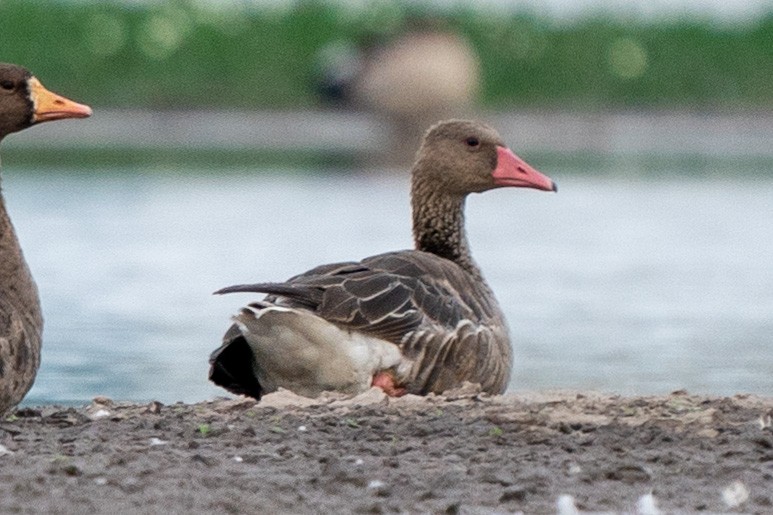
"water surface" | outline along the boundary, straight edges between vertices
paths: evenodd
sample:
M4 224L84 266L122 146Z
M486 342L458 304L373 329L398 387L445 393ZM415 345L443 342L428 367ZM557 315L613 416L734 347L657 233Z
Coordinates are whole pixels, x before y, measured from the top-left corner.
M46 320L43 365L25 404L87 402L97 394L128 400L199 401L225 392L207 383L207 354L217 346L232 314L253 296L243 294L216 297L210 293L225 285L283 279L324 262L355 259L410 246L408 177L386 173L307 175L296 170L178 171L122 169L99 173L8 169L4 170L4 194L41 292ZM729 166L706 177L689 175L680 169L661 171L656 177L591 175L568 169L549 170L560 185L559 194L509 189L469 197L467 222L473 252L502 304L511 328L515 349L515 368L510 390L567 388L604 390L626 394L656 394L683 388L699 394L773 393L773 179L758 175L740 176Z

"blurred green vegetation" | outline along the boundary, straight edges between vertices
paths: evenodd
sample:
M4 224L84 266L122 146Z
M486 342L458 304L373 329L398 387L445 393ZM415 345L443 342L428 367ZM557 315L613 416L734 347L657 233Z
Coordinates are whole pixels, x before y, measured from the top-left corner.
M318 105L313 82L318 51L326 44L341 40L360 40L373 33L383 37L400 30L408 18L419 13L397 3L374 2L355 10L322 1L279 3L273 8L254 9L237 3L226 9L211 3L182 0L153 3L80 2L4 0L0 3L0 60L26 65L49 87L98 106L177 108L297 108ZM748 108L773 106L773 12L751 25L718 25L706 20L640 21L595 18L560 24L524 13L490 13L459 7L442 12L442 24L467 36L480 54L483 72L483 104L490 107L560 107L583 108L647 107Z

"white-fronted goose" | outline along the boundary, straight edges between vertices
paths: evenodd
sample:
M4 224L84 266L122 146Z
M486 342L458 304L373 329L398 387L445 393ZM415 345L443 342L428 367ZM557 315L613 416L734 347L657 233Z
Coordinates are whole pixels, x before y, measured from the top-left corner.
M40 363L41 336L43 323L37 289L26 264L0 192L0 414L19 403L32 386ZM18 66L0 63L0 141L9 134L41 122L69 118L88 117L91 113L91 108L78 104L46 90L30 72Z
M327 390L358 394L376 384L390 395L439 393L462 385L466 381L480 384L484 392L502 393L507 387L511 369L512 351L505 320L495 297L470 254L464 227L464 204L467 194L508 186L555 191L557 186L510 151L494 129L475 121L453 120L435 124L425 135L412 171L413 249L372 256L361 261L323 265L281 283L265 283L226 287L216 293L261 292L269 295L243 309L225 335L223 343L210 357L210 379L227 390L257 398L282 387L311 398Z

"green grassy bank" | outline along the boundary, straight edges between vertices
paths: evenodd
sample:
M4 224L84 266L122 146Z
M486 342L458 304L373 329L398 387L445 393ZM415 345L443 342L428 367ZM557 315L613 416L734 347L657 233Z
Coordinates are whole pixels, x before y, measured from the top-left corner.
M301 2L271 9L206 7L204 3L184 0L146 4L0 0L0 61L21 63L34 70L46 85L98 106L286 108L315 106L318 102L313 83L318 52L326 44L397 33L415 13L394 3L379 3L354 11L324 2ZM627 107L770 108L773 104L773 13L755 23L738 26L720 26L708 21L680 20L667 23L636 22L596 18L561 24L523 14L501 15L460 8L442 13L442 23L466 35L480 54L484 77L483 103L490 107L557 106L589 109Z

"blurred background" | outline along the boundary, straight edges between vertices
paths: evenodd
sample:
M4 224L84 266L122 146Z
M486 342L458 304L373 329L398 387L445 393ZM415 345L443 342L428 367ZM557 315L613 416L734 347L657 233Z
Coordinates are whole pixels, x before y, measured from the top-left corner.
M225 392L207 384L207 354L217 346L231 316L250 295L212 296L210 292L230 284L284 279L321 263L354 259L411 245L407 174L422 132L441 117L478 117L494 125L517 153L561 184L559 195L507 190L469 198L468 228L474 253L500 299L510 323L516 358L511 390L595 389L626 394L663 393L679 389L718 395L773 392L773 2L762 0L433 1L137 0L5 0L0 3L0 60L28 66L47 88L94 107L91 120L47 124L8 138L3 145L3 191L43 299L46 324L42 369L26 403L83 403L100 394L128 400L199 401Z

